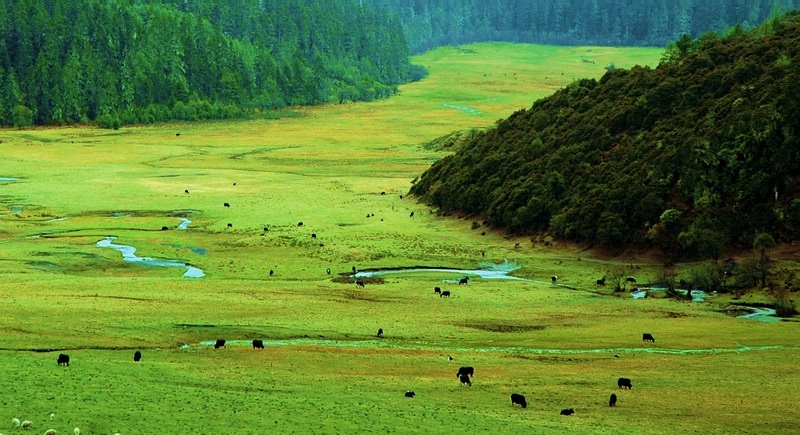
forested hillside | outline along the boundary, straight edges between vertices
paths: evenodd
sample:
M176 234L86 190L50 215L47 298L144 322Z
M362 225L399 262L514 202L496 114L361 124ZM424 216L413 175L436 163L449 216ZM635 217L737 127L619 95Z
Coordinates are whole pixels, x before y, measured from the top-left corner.
M408 51L399 22L391 13L360 5L359 0L224 0L0 0L0 125L67 124L96 120L106 126L177 119L188 120L237 116L259 110L302 104L316 104L331 101L364 100L385 97L395 92L394 85L411 79Z
M719 31L740 23L745 29L759 24L772 14L800 7L800 0L412 0L365 0L395 12L401 16L407 40L412 52L420 52L441 45L493 40L546 43L564 45L638 45L664 46L685 33L695 37L707 31Z
M446 213L483 217L487 224L521 234L547 231L558 237L615 248L631 244L661 247L668 255L715 257L735 245L751 246L755 233L767 232L777 240L797 240L800 236L800 137L799 133L800 105L800 13L795 12L750 31L737 30L725 38L710 33L697 40L685 37L675 43L659 67L609 71L599 80L581 80L515 114L461 146L458 152L437 162L415 182L411 192Z

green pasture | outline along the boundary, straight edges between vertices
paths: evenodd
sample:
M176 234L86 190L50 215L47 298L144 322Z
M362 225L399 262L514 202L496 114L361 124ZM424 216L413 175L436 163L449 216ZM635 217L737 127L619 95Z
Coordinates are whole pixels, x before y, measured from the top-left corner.
M412 180L445 154L420 145L456 130L484 128L581 77L601 77L606 66L656 65L662 50L496 44L437 49L413 59L431 71L426 80L401 87L399 95L384 101L296 109L297 116L280 119L124 128L117 131L84 127L0 131L0 176L18 179L0 182L0 371L3 381L0 433L22 433L11 426L11 418L34 421L32 434L53 428L64 434L79 426L84 434L251 433L787 433L800 431L797 321L766 323L726 316L726 295L696 304L657 296L639 301L594 284L612 268L622 268L642 283L655 282L660 262L642 253L610 258L581 247L533 238L510 238L465 219L442 215L406 195ZM453 282L462 275L431 272L390 274L357 288L346 275L353 270L418 266L474 269L507 261L521 267L512 274L527 281L472 279L467 286ZM95 244L112 235L117 244L135 246L137 256L177 260L203 269L205 278L181 279L184 269L123 262L121 253ZM454 374L462 364L476 367L472 387L461 386ZM511 406L510 393L525 394L528 409ZM617 390L618 377L632 378L633 390ZM70 368L55 366L58 353L70 354ZM266 340L266 350L253 350L248 342L256 337ZM219 337L232 341L224 350L208 345ZM432 293L436 286L453 293L449 300ZM606 405L612 391L620 397L616 409ZM642 343L642 332L653 333L657 343ZM559 416L562 408L575 408L574 417ZM133 350L143 351L141 363L132 362ZM697 265L678 265L682 277ZM179 230L180 218L192 220L187 230ZM418 393L412 400L402 396L407 389ZM759 294L743 301L763 301Z

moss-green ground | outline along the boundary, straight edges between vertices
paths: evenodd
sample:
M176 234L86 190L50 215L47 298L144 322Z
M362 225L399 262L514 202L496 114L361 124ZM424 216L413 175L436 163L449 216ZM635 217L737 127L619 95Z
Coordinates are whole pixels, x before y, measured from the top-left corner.
M661 50L482 44L432 51L414 59L432 72L426 80L401 87L401 94L386 101L297 109L300 116L276 120L165 125L108 131L86 127L0 131L0 177L17 177L17 182L0 182L0 372L0 433L16 433L11 418L32 420L34 433L53 427L64 434L79 426L84 434L249 433L564 433L788 433L800 431L797 322L769 324L733 318L720 313L720 298L701 304L655 298L637 300L609 295L593 283L611 267L623 266L642 283L655 280L659 263L644 256L607 259L570 245L509 238L463 219L443 217L406 195L412 179L445 154L419 145L455 130L483 128L580 77L600 77L604 65L656 64ZM383 284L368 282L364 289L333 279L353 268L440 266L470 269L507 260L522 266L515 274L531 281L472 280L466 287L445 280L459 277L435 272L387 275ZM107 235L136 248L139 256L177 259L205 270L202 279L182 279L183 269L147 267L123 262L119 252L94 246ZM261 352L237 341L218 351L203 343L217 339L268 341ZM462 387L454 375L461 364L476 367L473 387ZM512 391L527 396L527 410L510 405ZM633 390L617 390L617 377L632 378ZM70 368L55 366L61 352L71 355ZM435 285L454 293L450 300L435 296ZM193 220L187 231L176 230L180 216ZM620 397L616 409L606 405L612 391ZM656 344L642 343L642 332L653 333ZM575 408L574 417L559 416L562 408ZM135 349L143 351L142 363L131 361ZM407 389L418 393L412 400L402 396ZM548 281L554 273L563 286L555 286ZM383 327L385 339L374 336Z

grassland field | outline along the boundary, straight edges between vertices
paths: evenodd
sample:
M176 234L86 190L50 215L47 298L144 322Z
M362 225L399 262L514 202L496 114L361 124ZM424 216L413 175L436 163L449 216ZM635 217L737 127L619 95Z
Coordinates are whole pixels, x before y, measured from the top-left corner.
M23 433L11 425L12 418L33 421L32 434L53 428L64 434L79 426L83 434L458 433L800 433L798 322L762 323L723 314L726 296L694 304L659 297L637 300L594 285L613 266L622 266L641 283L655 281L660 263L642 253L610 258L569 244L510 237L483 227L472 229L472 219L442 216L406 195L413 179L446 153L420 145L452 131L491 127L494 122L579 78L602 76L605 66L657 65L661 49L480 44L433 50L412 59L431 73L425 80L402 86L398 95L383 101L295 109L297 116L276 120L188 123L104 130L89 127L0 130L0 177L17 178L0 185L0 433ZM359 288L343 276L353 270L422 266L473 269L507 261L521 266L514 274L527 281L472 279L468 285L452 283L453 275L433 272L393 274ZM178 260L203 269L205 278L182 278L183 270L124 262L119 252L95 244L112 235L117 243L134 246L139 256ZM476 367L472 387L461 386L454 375L460 366ZM510 404L510 393L525 394L527 409ZM55 365L59 352L71 355L69 368ZM618 390L618 377L632 378L632 390ZM247 340L265 339L266 350L252 350ZM432 293L436 285L454 293L448 300ZM221 337L230 342L218 351L208 344ZM178 230L179 217L192 220L187 230ZM642 332L653 333L656 343L642 343ZM612 392L620 398L615 409L606 404ZM795 265L793 252L782 259L784 267ZM142 362L133 363L133 350L142 350ZM575 416L559 416L562 408L574 408ZM683 264L678 269L684 274L696 265Z

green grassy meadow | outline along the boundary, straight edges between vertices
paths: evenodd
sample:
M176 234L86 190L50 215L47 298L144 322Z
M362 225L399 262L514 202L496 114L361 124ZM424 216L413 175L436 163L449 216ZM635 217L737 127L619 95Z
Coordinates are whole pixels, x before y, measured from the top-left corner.
M573 245L510 237L483 227L472 229L472 219L444 217L406 195L413 179L446 153L421 147L422 143L457 130L486 127L581 77L601 77L605 66L657 65L661 49L479 44L427 52L413 59L431 72L423 81L402 86L398 96L382 101L295 109L298 115L282 119L129 127L116 131L84 127L0 131L0 176L18 179L0 182L0 370L2 377L0 433L22 433L11 426L11 418L34 421L33 433L53 428L64 434L79 426L83 434L284 433L788 433L800 431L797 321L769 323L734 318L721 312L725 296L698 304L659 298L636 300L594 286L610 267L623 266L642 283L655 280L659 263L643 255L607 258ZM426 266L473 269L507 260L522 267L513 274L528 281L474 279L465 287L449 281L460 276L433 272L391 274L360 289L340 275L357 269ZM121 253L95 244L112 235L118 244L136 246L138 256L177 260L203 269L205 278L182 278L184 269L123 262ZM461 386L454 375L461 365L476 367L472 387ZM511 407L510 393L525 394L528 408ZM618 377L632 378L633 390L617 390ZM55 366L58 353L70 354L70 368ZM232 341L224 350L207 345L219 337ZM253 350L247 340L265 339L266 350ZM433 294L435 285L454 294L449 300ZM611 392L620 397L616 409L606 405ZM658 341L643 344L641 333L651 332ZM574 417L559 416L562 408L575 408ZM181 217L192 221L187 230L178 230ZM133 350L143 351L141 363L132 362ZM404 398L405 390L415 390L416 398Z

